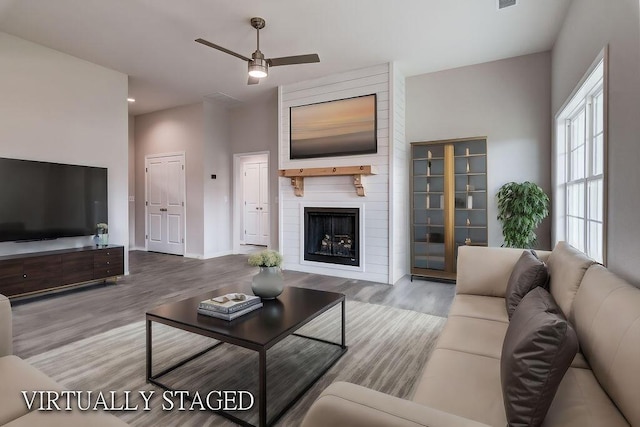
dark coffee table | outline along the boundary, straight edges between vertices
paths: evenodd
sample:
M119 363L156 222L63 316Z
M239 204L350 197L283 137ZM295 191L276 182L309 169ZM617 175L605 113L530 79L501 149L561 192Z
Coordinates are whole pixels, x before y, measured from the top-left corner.
M158 381L161 377L210 351L224 343L235 345L258 352L259 360L258 396L257 396L259 427L273 424L305 394L344 354L347 350L345 339L345 295L337 293L296 287L286 287L283 293L275 300L263 300L263 307L230 322L197 314L197 308L200 301L216 296L234 292L251 293L237 287L226 287L174 303L165 304L146 312L146 371L147 381L167 390L173 389ZM338 346L340 350L322 371L317 374L289 403L275 415L267 420L267 350L290 335ZM172 327L218 340L215 344L154 375L152 371L152 322L161 323ZM295 333L298 329L338 304L342 304L341 329L341 343L336 343ZM214 411L240 425L252 426L247 422L228 412Z

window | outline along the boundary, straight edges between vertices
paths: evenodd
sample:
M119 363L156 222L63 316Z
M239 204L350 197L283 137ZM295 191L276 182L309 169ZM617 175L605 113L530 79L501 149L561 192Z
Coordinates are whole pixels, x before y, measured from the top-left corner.
M555 240L565 240L570 244L599 262L604 263L606 218L605 213L606 189L605 160L606 156L605 139L606 132L605 124L604 59L603 57L563 109L556 119L556 142L555 207L557 212L554 217Z

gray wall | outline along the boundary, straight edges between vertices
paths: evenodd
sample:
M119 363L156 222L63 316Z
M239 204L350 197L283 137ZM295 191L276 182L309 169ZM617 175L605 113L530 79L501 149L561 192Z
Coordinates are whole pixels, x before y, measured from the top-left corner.
M614 271L636 284L640 284L640 229L637 224L640 217L640 192L637 187L640 181L640 21L638 0L573 0L553 50L552 82L553 94L552 112L557 113L601 50L608 44L609 55L608 166L608 248L607 252L608 266Z
M185 256L202 257L204 252L204 235L203 226L204 222L203 185L204 114L202 102L137 116L135 120L135 176L136 246L144 248L145 244L145 156L155 154L185 152L186 187L186 209Z
M131 196L135 198L135 117L130 115L128 121L128 180L128 193L129 199L128 203L129 219L129 248L133 250L136 248L135 233L136 233L135 224L135 203L130 200Z
M489 245L500 246L503 242L501 224L496 220L497 210L495 194L502 185L511 181L531 181L537 183L550 195L551 117L551 57L549 52L545 52L456 69L410 77L406 81L406 135L408 142L428 141L479 136L488 136L488 201ZM547 218L538 231L539 248L546 249L551 247L550 222Z
M135 117L135 130L136 222L136 246L144 248L145 242L144 193L144 164L146 155L184 151L186 155L187 216L185 256L208 258L232 253L233 153L271 150L271 176L270 189L273 203L277 196L277 93L274 89L273 95L259 101L230 110L215 101L206 100L201 103L178 107ZM272 240L277 248L277 206L274 202L274 214L271 219ZM212 174L216 174L216 180L211 179Z
M270 228L272 248L276 249L279 247L278 240L278 143L278 106L277 91L275 88L268 97L260 101L238 107L229 111L231 144L231 154L269 151L270 155L269 162L270 181L269 188L271 207ZM242 215L240 211L233 216Z
M125 271L128 272L129 225L127 200L128 192L128 159L127 142L128 112L127 99L128 85L126 75L7 34L0 31L0 157L5 157L103 167L108 168L109 237L111 243L125 246ZM0 253L25 252L92 245L92 237L80 237L41 242L0 244Z
M204 256L207 258L231 253L232 248L231 237L232 230L231 211L232 158L230 146L229 113L223 106L209 101L204 101L205 129L204 154L203 160L204 200ZM216 180L211 179L212 174L216 174Z

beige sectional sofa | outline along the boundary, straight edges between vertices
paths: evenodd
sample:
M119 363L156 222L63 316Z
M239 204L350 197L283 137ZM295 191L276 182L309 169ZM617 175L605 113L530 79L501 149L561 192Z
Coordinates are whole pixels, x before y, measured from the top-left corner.
M20 358L12 354L12 316L10 302L5 296L0 295L0 425L12 427L29 427L40 426L55 427L70 426L119 427L128 425L114 416L100 412L81 412L77 411L59 412L29 411L22 396L21 391L59 391L64 390L60 385L38 370Z
M435 349L418 380L411 402L349 383L335 383L328 387L311 407L303 423L304 427L332 425L356 426L503 427L507 425L500 379L500 361L502 345L509 322L504 299L508 278L523 250L464 246L459 249L456 295L445 327ZM552 252L538 252L538 256L548 264L550 276L550 292L576 330L581 349L564 377L544 421L544 426L597 427L640 426L640 290L624 281L561 241Z

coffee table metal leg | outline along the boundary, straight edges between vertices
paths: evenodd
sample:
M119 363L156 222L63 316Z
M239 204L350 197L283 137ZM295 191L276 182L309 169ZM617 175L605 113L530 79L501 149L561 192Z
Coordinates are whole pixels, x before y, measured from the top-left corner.
M266 373L266 349L259 350L259 420L259 427L265 427L267 424L267 396Z
M152 328L151 321L147 319L146 324L146 375L148 383L152 376Z
M341 346L344 350L346 347L345 333L346 313L346 307L345 303L346 303L345 299L343 299L341 304L342 306L342 320L341 341Z

